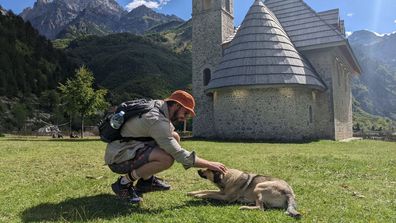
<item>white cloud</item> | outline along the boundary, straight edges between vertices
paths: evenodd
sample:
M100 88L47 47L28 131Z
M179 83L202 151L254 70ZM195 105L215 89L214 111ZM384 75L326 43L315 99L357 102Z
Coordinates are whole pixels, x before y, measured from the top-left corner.
M394 20L394 23L396 23L396 20Z
M382 37L386 35L387 34L381 33L379 33L372 31L376 36Z
M348 18L349 17L351 17L355 14L353 13L347 13Z
M162 7L162 6L167 4L170 0L133 0L125 6L128 11L130 11L142 5L144 5L149 8L156 9Z
M396 31L391 32L387 33L380 33L366 29L365 30L373 33L377 36L382 37L391 35L396 34Z
M352 35L353 32L347 31L345 33L347 38L348 37L351 35Z

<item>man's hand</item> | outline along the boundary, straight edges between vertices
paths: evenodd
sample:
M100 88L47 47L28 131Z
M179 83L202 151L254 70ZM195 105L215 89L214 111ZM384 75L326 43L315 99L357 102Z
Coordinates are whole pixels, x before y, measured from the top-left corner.
M222 173L223 174L225 174L227 170L227 169L224 164L217 162L210 162L209 160L207 168L214 171L218 171Z
M226 173L227 169L224 164L217 162L208 161L204 159L200 158L197 157L196 161L194 166L200 168L206 168L214 171L218 171L224 174Z

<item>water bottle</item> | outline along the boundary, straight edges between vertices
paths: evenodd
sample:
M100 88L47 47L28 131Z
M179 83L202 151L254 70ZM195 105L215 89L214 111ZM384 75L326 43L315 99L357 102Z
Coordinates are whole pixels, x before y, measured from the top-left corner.
M125 112L123 111L121 111L117 113L112 116L110 120L110 124L113 129L119 129L122 125L124 122L124 118Z

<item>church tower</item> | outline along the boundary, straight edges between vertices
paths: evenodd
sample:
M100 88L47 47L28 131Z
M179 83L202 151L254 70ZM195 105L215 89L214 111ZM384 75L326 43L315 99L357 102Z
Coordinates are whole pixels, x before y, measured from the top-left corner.
M213 73L217 64L219 64L223 54L223 48L222 43L230 36L234 33L234 0L192 0L192 21L193 25L192 38L192 72L193 94L196 100L196 116L193 121L193 134L197 137L204 137L209 138L216 135L216 131L214 126L213 111L213 95L207 93L205 90L210 81L212 73Z

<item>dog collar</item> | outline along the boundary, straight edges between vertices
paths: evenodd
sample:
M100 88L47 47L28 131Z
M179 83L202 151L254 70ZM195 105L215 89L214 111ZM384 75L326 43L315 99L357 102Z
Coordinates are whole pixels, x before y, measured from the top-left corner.
M248 177L246 184L243 186L242 191L246 190L249 185L250 185L252 181L255 176L250 175L252 174L248 174L247 173Z

